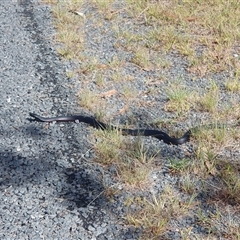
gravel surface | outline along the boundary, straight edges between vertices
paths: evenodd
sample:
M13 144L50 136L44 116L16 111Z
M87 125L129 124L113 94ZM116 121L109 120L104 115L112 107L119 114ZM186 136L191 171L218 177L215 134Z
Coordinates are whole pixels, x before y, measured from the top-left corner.
M115 218L107 206L106 201L101 195L103 188L102 183L98 180L102 170L85 160L91 156L91 146L88 142L88 128L82 124L51 124L48 128L42 123L31 123L27 120L29 112L45 113L51 115L73 113L77 111L83 113L77 106L76 94L79 87L76 82L67 78L65 73L67 69L71 69L71 65L62 63L49 40L53 32L49 8L34 1L23 0L19 1L0 1L0 62L1 120L0 157L1 161L0 172L0 239L115 239L132 239L131 231L124 229L117 224Z
M41 115L52 116L71 114L92 114L77 104L77 95L80 88L86 85L79 80L66 78L66 72L75 68L73 63L61 61L52 42L54 31L49 7L34 0L25 0L13 1L1 0L0 5L0 74L1 94L0 157L1 161L0 170L0 239L87 239L125 239L139 239L140 231L123 224L122 217L126 211L123 203L133 192L116 194L114 201L109 201L103 194L105 187L115 183L121 190L121 186L111 175L115 168L105 170L91 159L95 156L90 134L90 130L85 124L77 123L46 124L28 121L28 112L34 112ZM108 22L104 25L102 30L93 27L99 16L95 13L95 20L86 22L84 31L87 42L84 54L98 57L104 65L117 54L128 60L132 55L123 51L118 51L114 48L115 38L109 30ZM138 72L138 67L130 65L125 67L126 74L136 74L137 81L130 82L129 87L141 93L140 100L146 102L155 101L160 105L165 102L167 97L164 88L160 85L152 86L157 95L147 96L144 92L148 91L143 83L147 79L151 80L155 78L154 71L144 71ZM187 62L175 54L170 54L166 57L171 61L174 67L170 69L163 69L162 74L169 78L166 84L171 84L171 79L181 77L188 87L197 91L204 91L209 82L206 78L199 79L197 88L192 76L186 72ZM181 147L163 144L154 139L145 138L143 142L155 151L159 151L159 157L162 163L168 157L183 158L187 152L193 152L191 142ZM138 121L138 127L160 118L171 119L172 113L167 113L156 105L150 106L146 112L146 106L132 105L131 112ZM149 191L158 194L168 185L177 186L180 179L167 173L167 165L160 168L155 168L150 177L152 184ZM206 229L200 226L193 215L181 220L173 220L171 229L164 239L180 239L180 229L190 229L199 236L206 234ZM109 99L109 107L107 111L110 116L119 111L124 105L120 98L113 100ZM196 124L198 119L204 119L204 113L192 114L192 121L181 123L177 127L182 128ZM207 208L207 199L199 194L198 199L205 211L209 214L217 209ZM218 74L213 76L222 88L225 75ZM239 160L239 147L229 155ZM88 89L98 91L95 83L89 83ZM86 6L85 11L86 15L97 10ZM128 120L122 116L113 120L124 122ZM221 99L230 99L231 95L223 94ZM105 79L110 83L104 91L111 90L110 79ZM236 223L240 221L239 216L232 216ZM236 94L235 98L238 102L240 97ZM226 227L220 224L221 229Z

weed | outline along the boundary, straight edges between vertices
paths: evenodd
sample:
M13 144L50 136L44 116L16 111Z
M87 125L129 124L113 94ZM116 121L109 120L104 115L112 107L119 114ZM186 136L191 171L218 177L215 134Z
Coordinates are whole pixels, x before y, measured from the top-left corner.
M108 65L113 71L114 69L117 70L121 67L124 66L124 61L117 56L115 55L112 59L112 60L108 62Z
M208 146L209 146L213 149L214 149L214 145L217 146L222 146L226 145L230 137L231 139L231 130L229 126L227 129L227 126L216 122L216 123L209 124L205 126L200 127L193 133L196 140L198 141L199 145L204 142L204 140L208 142Z
M217 213L217 216L216 216L212 214L206 214L205 211L201 210L198 210L197 215L198 223L205 228L208 234L211 233L215 232L216 234L217 230L214 223L214 218L217 217L219 218Z
M195 192L196 194L196 188L197 190L196 183L194 181L193 177L188 173L182 178L182 179L179 184L180 189L186 193L190 195L194 194Z
M190 160L188 159L184 159L180 160L176 159L170 159L170 167L171 173L178 174L182 174L187 171L189 166Z
M115 82L119 82L123 81L124 78L120 71L114 71L111 77L111 79Z
M64 2L57 4L52 9L53 14L55 17L55 25L58 30L58 31L55 37L56 41L60 42L64 44L64 47L62 47L58 49L58 53L62 56L69 59L79 59L80 52L82 51L83 47L83 35L78 31L79 25L79 17L73 14L72 11L76 9L82 5L82 1L71 1L65 2L64 0Z

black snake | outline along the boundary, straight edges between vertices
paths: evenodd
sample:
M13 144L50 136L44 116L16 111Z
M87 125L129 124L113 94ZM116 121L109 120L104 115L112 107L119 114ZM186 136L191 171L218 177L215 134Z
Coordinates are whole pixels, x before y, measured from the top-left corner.
M43 117L33 113L29 113L30 116L33 117L35 121L44 122L72 122L77 121L86 123L95 128L104 130L111 129L116 129L120 130L123 135L127 135L138 136L140 135L145 136L149 136L154 137L168 144L177 145L183 144L189 141L192 131L188 130L182 137L178 138L171 137L166 133L162 131L158 130L144 129L130 129L120 128L110 125L108 125L95 119L96 118L86 116L78 115L69 116L47 117Z

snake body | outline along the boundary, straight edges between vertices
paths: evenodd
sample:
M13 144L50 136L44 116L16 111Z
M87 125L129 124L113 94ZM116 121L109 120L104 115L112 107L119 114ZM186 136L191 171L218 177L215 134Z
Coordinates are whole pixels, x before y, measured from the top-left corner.
M182 137L178 138L171 137L166 133L162 131L158 130L144 129L130 129L120 128L110 125L108 125L95 119L96 118L86 116L78 115L69 116L47 117L43 117L33 113L29 113L30 116L33 117L35 121L44 122L73 122L77 121L86 123L93 127L97 129L105 130L110 129L116 129L120 130L123 135L142 136L149 136L157 138L158 140L162 140L163 142L167 144L178 145L183 144L189 141L190 139L191 134L191 130L188 130Z

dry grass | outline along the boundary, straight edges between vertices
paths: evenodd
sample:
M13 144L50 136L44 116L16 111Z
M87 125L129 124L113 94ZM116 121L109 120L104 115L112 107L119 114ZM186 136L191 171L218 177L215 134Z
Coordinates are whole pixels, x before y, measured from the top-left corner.
M98 140L96 144L95 143L95 148L98 156L96 160L97 161L102 164L106 165L110 165L119 160L124 152L123 149L125 149L126 145L123 138L121 134L122 133L117 130L112 130L110 129L106 131L100 130L99 130L95 132L95 136Z
M240 165L238 162L232 163L231 162L222 160L223 161L219 161L216 165L217 170L218 168L218 175L221 181L219 186L220 188L218 192L216 193L215 197L224 201L228 202L233 205L239 205L240 203L240 175L239 173Z
M236 78L230 79L226 82L225 86L228 91L234 92L238 93L236 92L240 92L240 83L239 76L234 77Z
M239 0L231 1L212 0L210 1L196 1L192 0L179 3L177 0L162 1L160 5L158 1L142 1L128 0L128 13L134 19L141 21L147 25L152 26L153 30L148 34L143 37L148 40L148 46L158 49L165 49L166 51L175 50L184 55L188 56L191 63L189 70L200 74L204 74L209 71L221 71L230 67L228 66L236 67L236 71L239 71L239 66L237 66L237 60L233 54L240 38L240 32L238 24L240 20L240 10L238 6Z
M106 120L106 113L111 112L113 104L117 103L121 106L115 114L119 116L132 108L143 107L149 110L153 106L159 107L158 98L164 93L167 99L162 108L170 116L169 120L156 122L159 126L169 128L173 125L197 114L212 122L217 121L211 127L195 129L192 139L193 149L181 159L176 155L167 160L169 173L178 178L177 186L167 186L158 196L149 191L153 186L150 177L158 157L145 148L140 138L123 137L120 130L94 131L96 160L104 169L115 168L113 178L134 195L124 202L129 211L124 218L128 224L142 230L142 239L161 239L166 232L175 231L171 222L189 216L193 217L197 225L202 226L206 231L204 239L218 239L224 237L231 239L240 239L239 224L231 215L240 210L240 186L239 163L226 153L238 153L240 137L240 127L223 126L219 127L218 123L235 123L239 118L240 108L238 97L240 86L239 42L240 38L240 9L238 0L228 1L217 0L201 1L190 0L186 1L170 0L166 1L146 0L127 0L121 5L112 0L72 0L66 1L44 0L51 5L57 31L55 39L59 46L58 53L65 58L78 60L80 67L76 71L67 73L68 77L79 76L82 86L79 96L79 104L91 111L100 118ZM166 58L166 53L182 56L189 64L186 68L196 82L203 76L208 78L208 74L221 72L230 73L222 85L212 80L200 91L190 89L181 77L167 75L167 71L174 67L174 63ZM84 25L90 18L89 28L93 27L101 30L102 35L109 31L116 36L113 44L116 53L104 62L94 54L88 54L84 51L87 46ZM178 232L183 239L203 239L202 235L194 233L193 226L184 229L180 228ZM113 187L106 186L105 193L109 200L113 202L113 195L120 193ZM231 96L229 101L224 103L221 97L224 90ZM92 7L92 12L85 16L84 11L86 4ZM123 50L129 55L126 59L117 54ZM92 41L101 46L101 36ZM200 203L198 197L205 194L204 202ZM211 206L215 211L207 212L206 206ZM143 198L141 191L150 193ZM108 24L108 30L103 28L106 20ZM229 206L233 209L230 215ZM134 84L136 79L140 85ZM149 78L149 72L154 74ZM95 18L95 13L100 18Z
M127 222L131 225L135 227L143 228L143 232L142 239L159 239L167 230L168 225L170 220L179 216L184 217L191 208L195 197L193 194L186 202L182 201L180 197L170 188L172 187L167 186L162 193L157 196L156 197L153 193L149 200L143 197L137 197L129 199L125 202L125 206L130 206L133 204L137 205L138 210L133 212L129 212L126 218Z
M56 19L55 24L57 31L55 38L56 42L64 43L61 47L58 48L58 53L62 56L69 59L81 59L81 54L83 47L83 41L84 43L83 34L79 30L79 26L81 21L79 21L80 16L73 13L76 11L82 6L83 1L76 0L74 1L63 1L56 4L54 0L52 3L55 3L52 9L53 14Z
M210 88L203 96L200 100L200 103L203 111L207 111L213 113L217 109L219 98L219 90L216 84L214 83L212 83L212 86Z
M79 104L84 107L90 110L93 110L96 105L99 101L99 96L91 91L92 90L85 89L84 91L80 91L79 96Z
M105 166L110 166L114 165L116 168L116 173L121 182L132 187L139 187L144 185L148 180L148 176L150 172L151 168L151 164L154 157L144 148L142 143L140 139L136 139L135 142L129 141L121 135L121 130L116 129L114 130L110 129L106 131L99 130L94 133L95 138L98 139L95 145L95 148L97 155L96 161Z
M166 88L166 92L168 95L168 101L165 106L165 110L167 111L174 112L179 114L188 112L190 108L194 106L195 102L197 99L196 93L194 92L190 92L187 88L176 81L176 83L170 85L170 86L167 90Z

